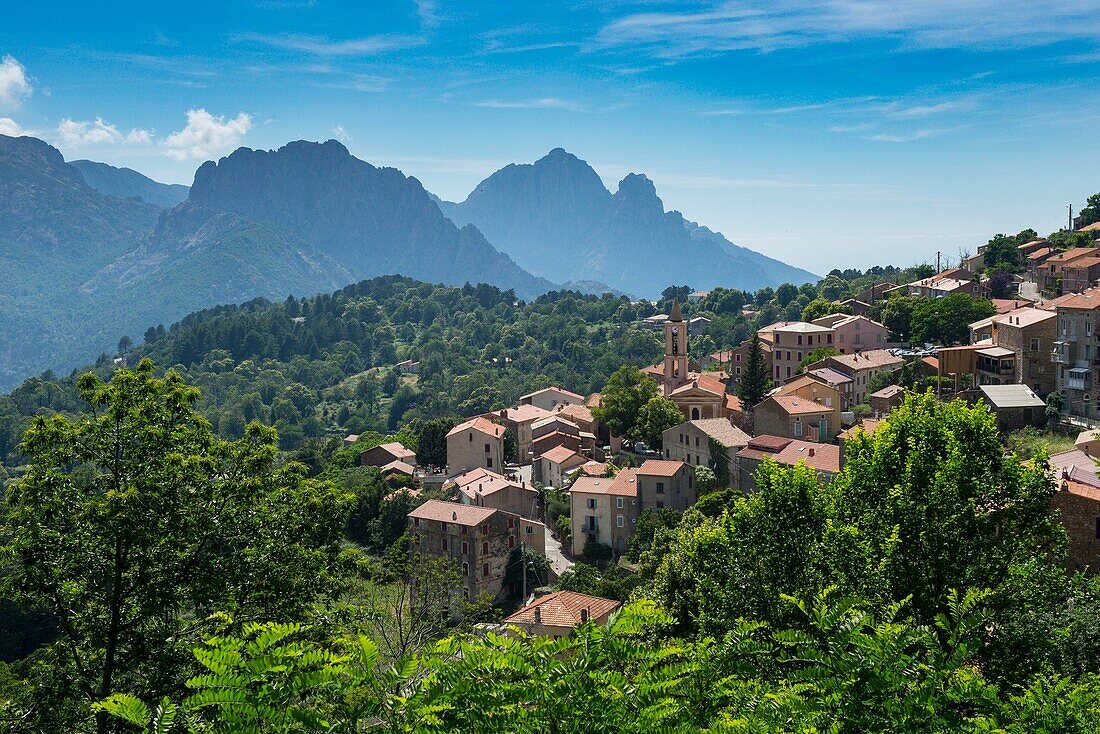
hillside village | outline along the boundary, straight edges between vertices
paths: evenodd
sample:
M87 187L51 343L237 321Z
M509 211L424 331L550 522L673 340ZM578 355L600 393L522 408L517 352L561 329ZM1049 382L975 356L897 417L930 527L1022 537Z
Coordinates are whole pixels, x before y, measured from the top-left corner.
M761 462L808 467L827 482L845 466L845 445L855 434L879 431L910 391L932 390L938 399L986 405L1004 434L1055 426L1078 435L1073 447L1049 457L1060 488L1053 502L1069 535L1068 569L1100 568L1100 487L1095 458L1100 456L1100 356L1092 329L1100 324L1100 262L1095 245L1064 248L1039 237L1014 245L1016 267L1007 285L994 283L1006 270L985 267L986 246L957 266L910 282L874 284L855 296L831 302L832 311L806 320L767 323L742 342L695 358L691 338L706 333L709 319L691 313L710 293L694 291L671 301L670 311L641 318L636 326L662 335L663 360L640 370L625 368L603 393L580 394L552 384L522 396L516 405L466 417L446 432L444 466L417 466L416 453L393 441L363 451L360 462L402 479L403 491L429 498L407 514L412 562L443 558L460 570L463 597L530 602L508 619L531 629L561 573L568 576L577 561L629 575L637 529L665 511L682 513L710 491L752 492ZM984 304L990 315L966 324L967 344L910 344L871 315L905 299L952 299ZM656 402L667 406L649 443L640 439L637 424L623 429L620 403L629 390L640 390L645 411ZM531 553L550 557L530 579L509 569ZM618 601L574 595L582 609L603 609ZM1100 235L1100 222L1072 233L1080 242Z

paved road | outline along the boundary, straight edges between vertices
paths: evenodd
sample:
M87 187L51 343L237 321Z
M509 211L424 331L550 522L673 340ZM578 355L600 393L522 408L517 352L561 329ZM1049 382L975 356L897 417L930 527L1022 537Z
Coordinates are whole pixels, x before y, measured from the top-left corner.
M1031 281L1025 281L1020 284L1019 290L1021 297L1033 300L1039 300L1040 294L1037 284Z
M562 551L560 542L547 532L546 543L546 555L554 572L559 576L574 565L572 561L566 558Z

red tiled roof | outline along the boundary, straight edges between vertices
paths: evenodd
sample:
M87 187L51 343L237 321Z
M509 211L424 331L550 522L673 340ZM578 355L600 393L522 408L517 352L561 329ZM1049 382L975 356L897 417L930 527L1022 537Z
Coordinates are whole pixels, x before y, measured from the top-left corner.
M581 470L585 475L593 477L601 477L606 476L608 469L608 464L592 460L582 465Z
M561 393L570 398L574 399L578 402L584 402L584 396L568 390L555 386L550 386L521 396L520 400L528 399L545 392L554 391Z
M674 461L650 459L645 461L637 471L637 474L648 476L665 476L669 477L673 476L685 466L685 463L681 461Z
M793 415L831 412L833 409L819 403L792 395L774 395L769 399L773 401L788 414Z
M563 445L559 445L545 452L539 457L557 464L563 464L571 458L575 457L583 460L583 456Z
M570 487L570 493L604 494L609 495L636 496L637 492L637 470L632 468L624 468L613 478L599 478L582 476Z
M773 451L778 451L788 445L792 440L788 438L769 435L759 435L751 438L748 444L748 449L753 449Z
M481 416L477 416L457 425L448 432L447 436L449 437L471 428L480 432L498 438L504 435L505 428Z
M584 422L591 423L595 421L589 406L568 404L557 407L557 413L575 422Z
M486 521L499 510L480 506L464 505L457 503L438 500L430 500L409 513L408 517L454 523L459 525L474 526Z
M1060 484L1061 490L1080 497L1096 502L1100 502L1100 488L1091 485L1083 482L1072 479L1063 479Z
M539 420L549 416L553 413L540 407L529 404L520 404L522 405L503 409L493 414L516 423L522 423Z
M1100 307L1100 289L1093 288L1077 293L1067 294L1054 299L1048 303L1049 306L1057 308L1082 309L1086 310L1093 309Z
M587 610L588 619L598 619L615 611L622 605L619 601L569 591L560 591L548 595L534 601L503 620L503 624L535 625L535 609L539 609L539 623L546 626L563 627L574 627L582 623L582 610Z
M840 471L840 456L839 445L817 443L795 440L773 457L778 463L792 466L803 460L808 467L820 471L835 473Z
M827 359L846 367L857 370L886 367L903 364L904 360L885 350L872 350L851 354L833 355Z

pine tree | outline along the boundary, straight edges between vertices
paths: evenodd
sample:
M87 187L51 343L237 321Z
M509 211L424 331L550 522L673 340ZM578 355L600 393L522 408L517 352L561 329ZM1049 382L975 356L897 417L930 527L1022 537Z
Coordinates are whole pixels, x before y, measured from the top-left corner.
M771 388L771 381L758 334L754 333L751 338L749 351L745 367L742 373L737 392L746 408L750 408L760 402Z

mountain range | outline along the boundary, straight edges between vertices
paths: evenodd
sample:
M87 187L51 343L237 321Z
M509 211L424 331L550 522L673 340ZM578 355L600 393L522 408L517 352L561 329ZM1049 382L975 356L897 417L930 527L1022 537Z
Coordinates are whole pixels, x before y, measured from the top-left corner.
M40 139L0 136L0 270L8 276L0 301L0 388L8 387L32 372L67 369L101 351L112 351L121 335L139 336L148 327L212 305L330 291L360 279L397 273L425 281L454 285L483 282L506 288L527 299L563 286L590 292L620 292L653 296L670 283L749 288L812 280L815 276L740 247L664 208L648 178L632 174L611 195L588 164L558 148L533 165L509 166L486 179L463 203L448 203L432 195L413 177L357 159L339 142L292 142L275 151L243 149L199 167L191 187L158 183L135 171L89 161L66 162L60 152Z
M591 165L558 147L533 164L509 165L483 180L462 203L439 201L439 206L457 225L476 225L492 243L513 257L523 268L554 281L589 280L652 299L673 282L702 290L720 286L750 290L787 282L798 284L818 280L818 276L733 244L719 234L686 219L677 211L666 211L651 180L633 172L621 180L615 193L609 192Z

